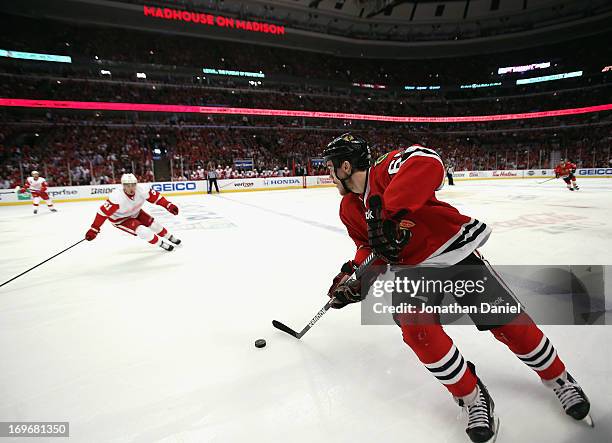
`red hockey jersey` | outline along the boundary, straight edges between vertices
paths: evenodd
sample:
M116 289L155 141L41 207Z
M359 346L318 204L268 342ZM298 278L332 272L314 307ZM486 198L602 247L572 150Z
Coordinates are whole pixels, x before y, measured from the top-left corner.
M573 172L576 168L576 164L567 161L563 163L561 163L555 167L555 173L557 177L564 177L562 178L568 177L570 173L574 173Z
M413 225L410 229L413 236L400 255L400 263L408 265L422 264L449 265L456 264L486 242L492 230L486 224L462 214L449 204L436 199L435 191L441 189L444 183L445 170L442 160L434 150L417 145L413 145L404 150L394 150L380 157L367 172L366 187L363 196L352 193L343 196L340 207L340 217L357 247L355 262L360 264L369 253L366 217L368 198L373 195L382 195L384 203L383 218L390 218L404 210L408 213L400 217Z

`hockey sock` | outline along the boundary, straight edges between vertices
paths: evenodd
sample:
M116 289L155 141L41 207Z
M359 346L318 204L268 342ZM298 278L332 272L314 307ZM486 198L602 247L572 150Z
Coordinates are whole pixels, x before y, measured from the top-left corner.
M558 356L556 350L550 341L531 319L530 317L523 313L511 323L491 330L496 339L507 345L510 350L524 363L538 374L542 380L550 380L559 377L565 370L565 366Z
M138 237L152 244L156 244L159 240L159 237L156 235L149 229L141 225L136 228L136 233Z
M149 228L155 233L159 236L164 238L168 236L168 231L156 221L153 221Z
M403 340L413 349L419 359L434 377L443 384L454 397L462 398L473 393L476 388L477 380L474 374L468 367L465 360L457 348L453 343L451 338L446 334L441 325L402 325Z

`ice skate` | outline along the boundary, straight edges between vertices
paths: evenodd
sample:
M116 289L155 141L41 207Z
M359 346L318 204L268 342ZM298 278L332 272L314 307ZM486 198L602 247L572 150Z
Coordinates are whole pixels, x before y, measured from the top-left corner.
M468 420L466 431L472 442L477 443L492 443L496 440L499 427L499 420L494 411L495 405L486 387L478 377L477 379L477 391L471 401L467 401L460 399L456 399L457 403L467 412ZM468 362L469 369L476 375L474 363Z
M181 244L181 240L174 236L175 235L171 235L166 239L175 245L177 245Z
M589 414L590 408L590 401L580 386L569 373L565 372L556 379L549 381L543 383L552 389L559 400L566 414L578 421L583 420L591 427L595 426Z
M164 242L165 241L160 241L158 246L167 251L171 251L175 248L174 247L172 244Z

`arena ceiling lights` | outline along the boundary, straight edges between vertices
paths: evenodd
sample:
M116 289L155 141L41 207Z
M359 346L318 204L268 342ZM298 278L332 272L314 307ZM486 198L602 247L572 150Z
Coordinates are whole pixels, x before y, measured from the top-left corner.
M520 79L516 81L517 85L537 83L542 82L558 80L568 78L579 77L583 75L583 71L576 71L572 72L566 73L544 76L540 77L536 77L524 79Z
M415 86L417 85L404 85L404 90L412 91L417 90L417 91L430 90L437 90L441 89L441 86L439 85Z
M207 68L203 68L203 73L212 75L233 76L242 77L261 78L265 78L265 74L262 71L256 72L241 71L220 69Z
M520 66L504 67L498 69L498 74L500 75L508 73L514 73L518 72L519 73L533 70L538 69L543 69L551 67L551 62L545 62L543 63L535 63L527 65Z
M335 113L331 112L250 108L218 107L134 103L116 102L90 102L46 100L16 99L0 98L0 106L11 107L93 110L149 112L182 113L240 115L247 115L285 117L320 118L327 119L356 120L393 122L398 123L452 123L498 121L528 119L563 116L608 111L612 110L612 103L586 107L514 114L479 115L450 117L450 116L429 117L413 116L391 116L367 114Z
M492 83L483 83L475 84L477 83L470 84L460 85L460 89L477 89L481 88L494 87L500 86L503 84L500 82L494 82Z
M4 57L8 58L29 60L40 61L55 62L66 63L72 63L72 60L70 56L55 55L51 54L25 52L15 51L0 49L0 57Z
M352 85L353 86L370 89L385 89L388 87L385 85L379 84L365 83L353 82Z

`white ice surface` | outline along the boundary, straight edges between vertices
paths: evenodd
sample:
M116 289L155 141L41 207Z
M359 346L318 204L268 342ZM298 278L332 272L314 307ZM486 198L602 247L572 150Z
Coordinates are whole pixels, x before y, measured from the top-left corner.
M354 247L338 218L339 197L334 189L322 189L173 197L182 214L175 218L156 207L149 211L183 240L183 246L168 254L106 224L96 241L84 243L0 289L0 421L69 421L72 442L466 442L465 418L457 419L459 410L446 391L419 363L395 326L361 326L358 305L328 313L300 342L272 328L271 319L277 319L299 330L326 301L325 292L341 264L353 254ZM439 197L493 226L495 232L482 251L493 264L612 264L612 180L585 179L579 192L569 193L559 181L538 185L536 181L459 182L455 188L441 190ZM467 325L446 328L467 358L475 362L495 401L501 424L498 442L612 442L612 326L567 326L543 327L571 371L590 397L596 427L591 429L564 416L553 394L499 342ZM50 214L44 206L35 217L28 206L0 208L0 283L81 239L100 202L58 204L59 213ZM269 346L258 350L252 345L256 338L266 338Z

